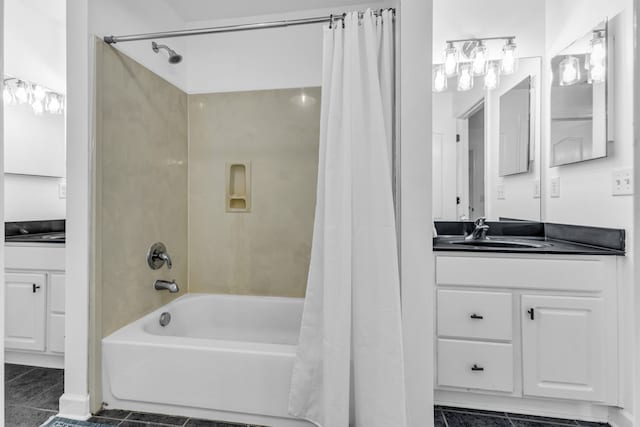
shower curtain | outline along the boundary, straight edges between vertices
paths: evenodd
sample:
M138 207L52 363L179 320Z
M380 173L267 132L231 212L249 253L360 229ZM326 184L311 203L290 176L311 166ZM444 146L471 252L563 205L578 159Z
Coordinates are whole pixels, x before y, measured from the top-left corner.
M293 372L289 402L289 413L324 427L405 427L406 419L398 258L392 186L392 158L394 66L393 17L389 10L378 16L367 10L364 14L348 13L344 19L324 28L322 99L317 200L309 276L298 349Z

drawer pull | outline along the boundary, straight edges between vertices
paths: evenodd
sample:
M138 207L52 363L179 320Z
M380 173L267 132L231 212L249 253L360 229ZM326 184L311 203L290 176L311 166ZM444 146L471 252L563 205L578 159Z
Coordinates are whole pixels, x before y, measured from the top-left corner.
M476 364L474 364L471 368L472 371L484 371L484 368L479 366Z
M485 318L481 315L479 315L474 313L470 315L471 320L472 319L476 319L481 320Z
M527 310L527 314L528 313L531 320L534 320L535 318L535 313L534 308L530 308L532 309Z
M41 288L41 286L37 285L35 284L36 283L32 284L32 292L35 293L37 292L38 291L36 290Z

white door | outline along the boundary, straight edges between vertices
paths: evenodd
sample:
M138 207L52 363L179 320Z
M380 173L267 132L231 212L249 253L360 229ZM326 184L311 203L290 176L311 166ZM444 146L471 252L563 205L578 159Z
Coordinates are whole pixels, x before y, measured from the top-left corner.
M605 396L605 366L606 328L603 312L603 302L600 298L528 295L522 295L523 391L525 395L591 401L603 401Z
M5 299L5 348L10 349L45 351L45 315L46 311L45 284L45 274L7 273L5 277L6 294Z

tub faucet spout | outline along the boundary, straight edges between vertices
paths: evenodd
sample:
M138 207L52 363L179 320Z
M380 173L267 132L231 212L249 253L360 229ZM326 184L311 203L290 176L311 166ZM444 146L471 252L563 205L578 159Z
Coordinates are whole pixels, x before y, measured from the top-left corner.
M157 290L167 290L171 293L175 293L179 292L179 288L175 280L171 281L161 280L156 280L154 284L154 289Z

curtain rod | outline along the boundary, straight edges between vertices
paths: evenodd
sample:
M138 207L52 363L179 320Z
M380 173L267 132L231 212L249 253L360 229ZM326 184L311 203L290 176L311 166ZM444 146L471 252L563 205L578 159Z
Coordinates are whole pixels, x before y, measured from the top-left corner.
M329 23L335 20L344 18L344 14L339 15L334 15L310 18L275 21L234 25L204 28L140 34L119 36L110 35L103 38L106 43L112 44L124 42L179 37L202 35L211 34L253 30L294 26L318 23ZM377 16L380 15L383 10L391 10L395 15L395 8L379 9L373 13Z

